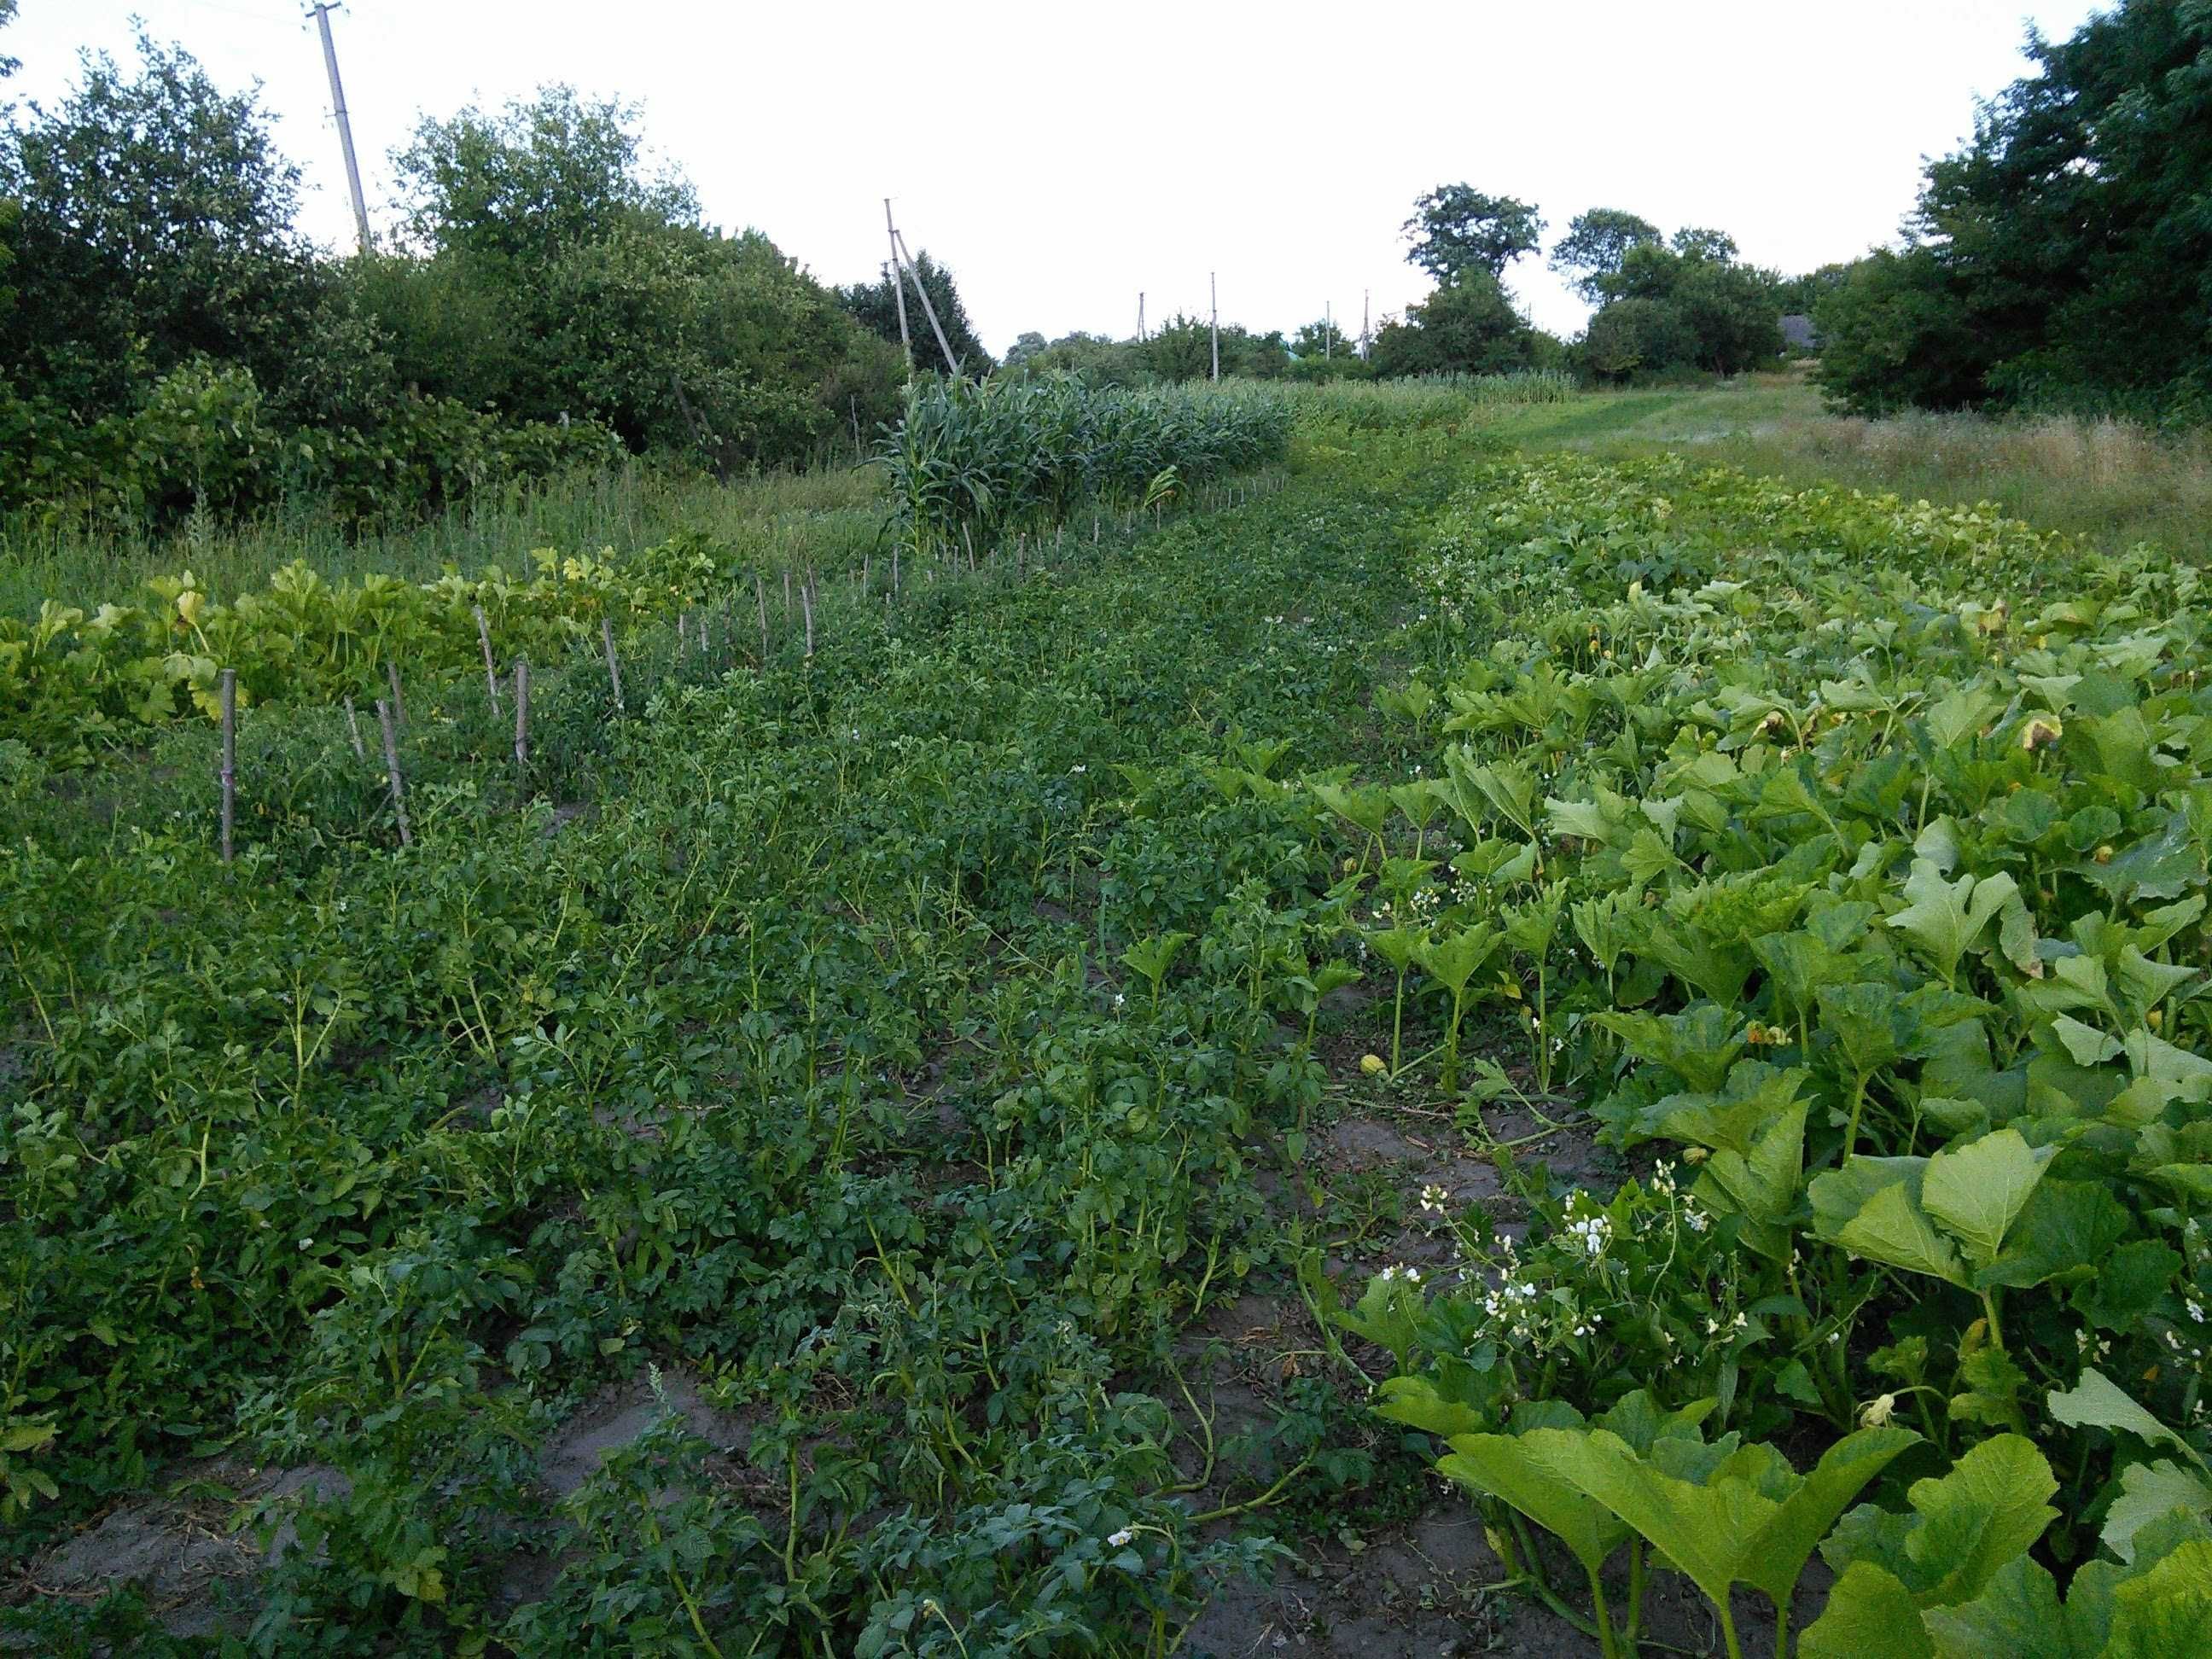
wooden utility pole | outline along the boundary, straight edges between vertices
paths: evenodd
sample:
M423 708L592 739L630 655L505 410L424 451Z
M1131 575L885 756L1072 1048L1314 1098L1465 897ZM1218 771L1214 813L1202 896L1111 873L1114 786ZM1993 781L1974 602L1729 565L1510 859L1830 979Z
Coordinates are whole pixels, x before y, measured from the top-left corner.
M1218 283L1216 273L1209 272L1209 283L1212 323L1212 381L1218 383L1219 375Z
M1333 358L1333 301L1325 301L1324 328L1324 353L1325 362Z
M896 304L902 343L910 379L913 372L914 362L908 316L905 305L903 282L899 263L897 235L892 217L890 198L884 198L887 233L890 241L891 262L886 268L886 279L892 285Z
M1363 324L1360 343L1360 356L1364 362L1368 356L1370 345L1370 291L1363 289Z
M906 256L906 270L912 280L933 334L945 359L948 372L957 378L961 374L960 366L951 349L909 250L904 243L902 234L895 231L894 235L898 249Z
M1137 337L1139 343L1144 342L1146 336L1146 295L1144 291L1139 290L1137 319Z
M325 58L335 121L338 131L358 235L359 252L365 255L372 251L372 237L329 17L332 6L330 0L317 0L307 8L317 22Z

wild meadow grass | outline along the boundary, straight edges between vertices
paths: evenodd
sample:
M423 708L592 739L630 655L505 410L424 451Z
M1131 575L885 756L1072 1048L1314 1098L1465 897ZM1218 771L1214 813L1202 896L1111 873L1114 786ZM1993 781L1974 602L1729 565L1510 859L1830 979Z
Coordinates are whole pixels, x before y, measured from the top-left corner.
M2212 558L2212 433L2169 436L2115 420L2057 416L1995 418L1974 415L1917 413L1875 421L1840 416L1823 409L1817 387L1800 373L1748 376L1734 384L1681 391L1589 395L1566 406L1515 411L1510 434L1537 447L1570 447L1618 459L1668 450L1799 483L1828 482L1948 505L1990 501L2039 528L2077 532L2111 550L2147 541L2179 558Z

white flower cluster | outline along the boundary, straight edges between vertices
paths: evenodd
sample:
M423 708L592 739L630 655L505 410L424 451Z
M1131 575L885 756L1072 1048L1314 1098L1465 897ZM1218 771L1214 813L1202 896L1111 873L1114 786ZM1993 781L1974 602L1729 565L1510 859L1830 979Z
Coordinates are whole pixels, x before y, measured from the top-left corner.
M1411 1285L1417 1286L1422 1282L1418 1269L1401 1264L1393 1264L1382 1269L1377 1278L1386 1284L1399 1279Z
M1483 1301L1484 1310L1493 1319L1510 1318L1525 1310L1534 1301L1536 1293L1533 1286L1522 1281L1507 1278L1496 1291L1486 1295Z
M1613 1224L1606 1215L1597 1214L1569 1222L1565 1231L1580 1241L1587 1254L1595 1258L1603 1255L1613 1237Z
M1441 1215L1445 1213L1449 1194L1443 1188L1432 1183L1423 1186L1419 1205L1422 1212Z

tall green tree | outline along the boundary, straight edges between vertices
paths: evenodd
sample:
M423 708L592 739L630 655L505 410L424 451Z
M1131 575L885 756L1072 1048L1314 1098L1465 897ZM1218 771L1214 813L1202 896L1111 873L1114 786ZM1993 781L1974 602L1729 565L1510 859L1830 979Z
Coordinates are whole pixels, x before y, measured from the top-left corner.
M627 224L696 227L702 220L696 193L686 178L649 157L637 127L638 106L616 100L586 100L571 86L556 82L494 114L472 106L446 119L423 117L410 143L392 155L406 211L405 233L417 248L544 265L568 249L604 238Z
M915 254L905 295L908 328L912 339L916 366L925 370L942 370L944 359L912 283L917 278L933 306L962 373L978 377L988 374L995 362L974 331L951 270L932 258L926 247ZM896 343L901 338L897 301L888 268L881 279L837 289L839 302L860 325L884 340Z
M135 407L164 374L203 356L241 365L267 392L284 396L301 372L377 374L374 362L315 366L315 354L374 353L366 336L346 331L311 246L295 228L300 173L275 147L270 119L254 92L224 93L182 47L161 46L141 33L136 65L127 70L103 53L83 56L79 83L52 109L34 103L0 136L0 193L15 204L10 273L18 303L0 319L0 364L19 389L84 422Z
M1603 374L1650 374L1691 368L1719 374L1735 374L1774 357L1781 349L1777 278L1735 260L1734 240L1722 233L1691 228L1667 240L1638 240L1624 248L1618 268L1596 277L1593 289L1606 300L1585 338L1585 350L1594 369ZM1633 301L1637 308L1620 318L1607 318L1609 310Z
M1462 182L1439 185L1416 200L1414 215L1401 228L1412 244L1407 258L1441 283L1448 283L1473 270L1499 277L1513 259L1538 250L1546 224L1535 206L1509 197L1486 195Z
M2212 417L2212 220L2204 182L2212 177L2212 0L2123 0L2058 43L2031 32L2026 49L2037 67L1987 106L1966 148L1930 166L1904 254L1868 263L1823 306L1824 381L1841 403L1864 409L1934 397L1964 403L2066 404L2198 418ZM1929 358L1961 340L1972 343L1971 382L1934 371Z
M1736 261L1740 253L1739 245L1732 236L1717 229L1697 227L1682 227L1668 240L1668 246L1674 252L1686 258L1724 264Z
M1435 373L1507 373L1532 367L1539 337L1494 274L1477 267L1438 287L1424 301L1409 307L1403 320L1385 325L1373 342L1370 361L1376 374L1387 378Z
M1553 250L1549 260L1550 268L1568 276L1575 291L1593 305L1605 299L1607 281L1619 272L1630 248L1661 245L1665 239L1657 227L1638 215L1617 209L1594 208L1577 216Z
M839 308L835 296L755 230L732 236L704 223L690 183L648 154L633 105L585 98L557 84L491 114L471 107L448 119L426 118L395 159L408 209L404 252L355 266L351 285L388 336L397 371L422 391L530 421L589 416L609 426L633 449L675 453L720 471L802 458L831 431L856 420L868 426L889 414L898 379L896 361Z

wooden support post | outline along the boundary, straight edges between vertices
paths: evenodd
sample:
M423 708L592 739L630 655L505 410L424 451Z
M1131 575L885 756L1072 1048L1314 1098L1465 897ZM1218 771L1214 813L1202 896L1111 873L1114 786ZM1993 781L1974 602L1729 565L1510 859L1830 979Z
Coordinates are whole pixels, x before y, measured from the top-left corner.
M803 580L799 590L804 612L805 629L805 656L810 662L814 652L814 612L810 583Z
M478 630L489 702L495 714L499 714L501 706L498 681L486 617L480 605L472 608Z
M760 570L757 567L754 574L761 645L760 659L762 665L765 666L769 647L769 636L768 614L766 608L764 580Z
M364 742L360 729L353 700L349 693L342 700L350 734L352 746L358 759L365 763L368 757Z
M626 712L620 672L610 616L602 615L602 637L605 656L616 709L618 714Z
M400 677L395 659L387 659L387 678L391 693L391 707L393 717L400 727L404 728L407 722L402 694Z
M389 787L401 844L404 847L411 844L411 835L404 803L404 788L398 753L397 733L394 712L387 702L379 699L375 706L380 728Z
M221 672L220 696L222 732L222 754L219 778L221 791L221 859L227 865L234 860L236 702L236 673L228 667Z
M528 761L528 732L530 688L529 666L526 659L518 659L514 669L514 691L515 712L514 752L519 781L526 777Z

